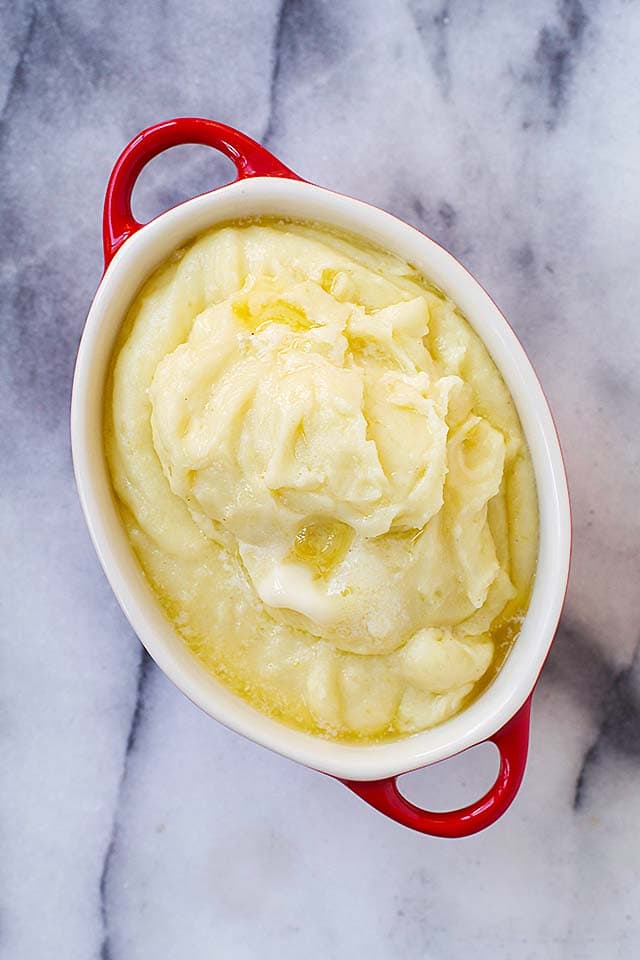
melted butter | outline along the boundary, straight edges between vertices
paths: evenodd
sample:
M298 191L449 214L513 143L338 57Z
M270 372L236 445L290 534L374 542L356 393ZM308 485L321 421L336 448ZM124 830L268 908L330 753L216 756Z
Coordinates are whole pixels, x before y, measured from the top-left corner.
M303 309L279 299L265 306L260 312L260 320L256 330L257 331L273 323L286 325L296 332L307 330L313 325L312 321L308 318Z
M280 295L275 282L270 278L262 278L249 292L236 297L232 304L232 312L251 333L256 333L272 324L286 325L295 332L304 332L314 325L302 307Z
M337 300L343 302L350 300L354 303L358 301L357 289L351 277L345 271L328 268L325 268L322 272L320 283L323 289Z
M303 525L299 530L295 538L292 551L293 557L311 567L318 576L325 576L339 563L343 560L353 539L353 532L348 525L336 520L320 520Z
M511 650L521 631L524 618L524 613L529 603L530 595L527 595L525 604L520 600L517 613L509 612L509 607L492 625L488 633L494 644L494 655L490 667L482 678L478 680L474 688L463 703L462 709L474 701L493 683L500 672Z

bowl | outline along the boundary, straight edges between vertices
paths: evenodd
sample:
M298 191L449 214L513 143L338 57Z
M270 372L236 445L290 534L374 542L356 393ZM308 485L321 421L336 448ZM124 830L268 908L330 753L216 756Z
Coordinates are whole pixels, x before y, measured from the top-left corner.
M527 759L531 697L555 633L565 597L569 571L571 528L566 476L556 430L543 390L518 339L488 294L452 255L420 231L379 208L302 180L254 140L228 126L203 118L179 118L152 126L133 139L116 162L106 191L103 227L105 271L88 314L77 357L71 407L71 433L74 470L82 507L98 557L121 607L146 649L169 678L202 710L235 731L276 752L340 780L373 807L406 826L428 834L453 837L468 835L491 825L507 810L521 785ZM111 486L102 440L104 391L115 339L128 308L145 280L174 250L199 233L223 221L262 215L321 222L367 239L411 263L451 297L484 342L513 397L530 450L536 480L539 505L539 554L531 600L520 634L496 678L470 706L438 726L395 741L363 745L334 742L289 727L257 711L218 682L189 651L163 613L138 564L121 523ZM237 180L178 205L142 226L131 213L131 194L140 171L154 157L170 147L190 143L205 144L222 152L236 164ZM399 792L398 776L445 759L486 740L493 742L501 755L497 779L485 795L462 809L435 813L413 805Z

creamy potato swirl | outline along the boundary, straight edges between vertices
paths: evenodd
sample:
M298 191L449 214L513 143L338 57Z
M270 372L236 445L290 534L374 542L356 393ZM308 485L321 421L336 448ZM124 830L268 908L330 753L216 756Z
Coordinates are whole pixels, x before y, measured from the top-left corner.
M106 451L126 530L146 575L179 633L208 669L259 708L293 724L327 736L369 738L405 734L432 726L457 712L494 673L527 605L537 554L537 502L531 461L511 398L486 349L452 302L398 258L315 226L281 222L258 222L217 227L181 250L150 279L133 304L116 351L106 413Z

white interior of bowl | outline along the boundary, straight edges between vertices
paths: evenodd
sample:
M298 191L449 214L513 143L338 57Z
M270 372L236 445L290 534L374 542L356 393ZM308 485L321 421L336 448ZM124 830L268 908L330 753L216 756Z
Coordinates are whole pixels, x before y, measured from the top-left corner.
M144 227L124 244L107 270L89 312L78 355L73 391L71 425L74 467L82 505L98 556L123 610L151 656L184 693L203 710L236 731L299 762L343 778L369 780L393 775L441 760L491 736L516 712L530 694L552 641L564 598L569 566L570 520L565 474L555 428L541 387L520 343L486 292L449 253L417 230L380 209L304 182L270 178L256 178L237 182L176 207ZM497 678L471 707L437 727L388 744L356 745L335 743L292 729L261 714L217 682L190 653L163 614L140 569L119 520L110 485L102 444L102 409L105 380L116 333L140 285L171 252L204 229L232 218L267 215L322 221L368 239L406 259L449 294L484 341L512 393L529 444L537 480L540 514L540 542L538 568L530 607L519 638Z

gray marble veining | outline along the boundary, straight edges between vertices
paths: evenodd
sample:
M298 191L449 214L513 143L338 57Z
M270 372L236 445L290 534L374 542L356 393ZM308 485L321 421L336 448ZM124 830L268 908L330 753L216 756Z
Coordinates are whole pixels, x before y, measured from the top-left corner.
M640 145L640 8L623 0L546 0L532 5L502 0L344 0L270 0L101 3L97 0L0 2L1 381L2 605L0 960L263 957L477 958L633 958L640 952L638 799L640 795L639 458L640 274L637 251ZM523 791L507 816L488 832L458 844L422 838L384 820L334 783L242 740L204 717L173 688L142 651L112 597L92 551L75 496L66 423L75 349L101 271L100 222L102 196L111 165L130 136L152 122L179 114L211 116L246 130L310 180L365 198L418 225L461 258L500 304L530 353L553 406L567 459L576 528L573 571L565 616L535 699L530 763ZM143 219L230 176L228 164L204 148L182 148L150 165L135 199ZM472 798L491 776L490 752L481 749L408 779L411 794L430 804Z

